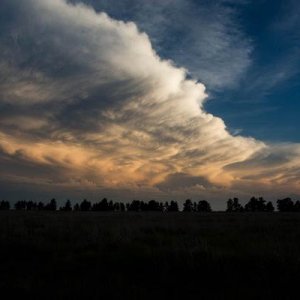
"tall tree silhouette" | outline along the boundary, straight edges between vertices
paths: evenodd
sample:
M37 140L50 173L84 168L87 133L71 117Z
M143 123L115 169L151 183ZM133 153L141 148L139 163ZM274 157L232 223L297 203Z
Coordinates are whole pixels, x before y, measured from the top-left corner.
M81 202L80 206L80 210L83 211L90 211L91 209L91 202L90 202L85 199Z
M266 206L266 202L262 197L258 198L252 197L249 201L245 206L245 210L247 211L254 212L262 212L267 210Z
M243 206L239 203L239 199L237 198L230 199L232 198L230 198L227 202L227 207L226 211L229 212L240 212L244 211L244 210Z
M100 202L96 203L93 204L92 209L94 211L109 211L111 206L111 210L113 210L113 205L112 200L110 204L106 198L103 198Z
M188 199L184 202L183 207L183 211L185 212L189 212L193 211L193 204L191 200L189 199Z
M206 200L202 200L198 202L197 207L197 211L200 212L211 212L212 210L210 205Z
M2 211L6 210L10 210L10 203L7 201L2 200L0 203L0 210Z
M133 200L127 207L127 210L130 211L137 212L141 211L141 201L137 200Z
M108 211L114 211L114 204L112 200L110 200L108 204Z
M244 210L242 205L239 203L239 199L238 198L234 198L233 201L233 211L238 212L242 212Z
M161 211L160 203L154 200L150 200L152 201L149 201L147 207L148 207L147 210L150 211Z
M46 204L45 206L45 210L52 211L56 211L57 207L56 199L53 198L50 202L51 203Z
M179 210L178 203L175 201L171 201L169 206L168 209L169 212L178 212Z
M274 212L274 208L273 203L269 201L266 205L266 211L269 212Z
M37 205L37 210L41 211L45 209L45 206L43 202L39 202Z
M281 199L277 200L277 209L281 212L290 212L294 211L294 204L292 200L290 199L292 198L284 198L286 199Z
M228 199L227 203L227 207L226 211L228 212L232 212L233 210L233 201L230 197L230 199Z
M120 211L120 203L114 203L113 206L113 211Z
M69 201L68 199L63 207L61 207L62 212L63 211L67 211L66 212L72 211L72 207L70 199Z
M124 203L120 203L120 210L121 212L125 212L126 208L125 209L125 204Z

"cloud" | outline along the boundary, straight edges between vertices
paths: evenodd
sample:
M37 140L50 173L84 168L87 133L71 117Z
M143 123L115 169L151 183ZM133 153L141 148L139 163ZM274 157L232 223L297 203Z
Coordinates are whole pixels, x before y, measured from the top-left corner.
M138 0L117 0L113 1L83 0L85 2L99 11L106 11L115 18L133 21L144 31L148 34L155 48L162 57L169 58L181 66L187 68L191 76L201 81L211 89L216 90L235 87L251 65L252 41L244 35L238 22L237 6L246 5L246 1L226 1L222 0L212 1L202 0L198 1L186 0L166 0L162 1L152 0L142 2ZM74 3L80 3L82 0L70 0Z
M173 186L193 187L197 191L213 192L217 188L230 190L233 184L263 182L269 175L255 179L255 174L260 175L274 166L273 160L277 162L281 177L297 191L295 171L290 169L298 154L299 145L287 145L284 151L251 138L231 135L222 120L204 111L206 97L205 86L189 78L185 69L176 67L172 61L161 59L154 50L148 36L140 31L134 23L114 20L105 13L96 13L94 9L80 3L75 5L59 0L28 0L24 1L4 0L1 4L0 17L2 24L0 38L0 95L0 160L2 167L0 177L1 184L31 185L34 190L37 183L51 191L58 187L72 191L79 188L101 191L119 191L146 196L150 191L155 195L163 195ZM246 179L243 164L248 165L254 178L250 180ZM275 154L269 160L264 158L269 151Z
M166 191L179 190L183 188L186 189L197 186L204 189L207 188L212 187L211 183L204 177L198 176L192 176L188 174L182 173L176 173L169 175L165 180L157 185L159 189L166 190Z

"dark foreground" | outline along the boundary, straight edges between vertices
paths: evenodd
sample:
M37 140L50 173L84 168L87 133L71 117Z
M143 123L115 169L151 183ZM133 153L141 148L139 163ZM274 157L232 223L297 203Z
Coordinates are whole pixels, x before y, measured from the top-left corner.
M128 213L119 214L111 213L76 213L18 212L0 212L0 293L10 295L0 299L11 299L17 295L32 299L268 299L296 299L300 297L300 214L294 213L288 214L278 213L238 214L214 213L210 214L174 213L165 214L159 213L140 214Z

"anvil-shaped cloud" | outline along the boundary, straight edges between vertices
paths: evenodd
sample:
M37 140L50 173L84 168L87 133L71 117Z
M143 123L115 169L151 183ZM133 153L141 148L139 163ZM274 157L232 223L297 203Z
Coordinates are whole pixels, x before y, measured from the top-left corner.
M187 190L205 194L223 190L242 193L266 190L299 191L300 145L269 145L251 138L231 135L222 120L206 112L203 107L206 97L204 85L187 78L185 70L176 66L173 62L160 59L153 48L147 35L139 31L134 23L113 20L106 13L97 13L91 8L82 4L70 4L63 0L2 0L0 6L1 29L0 34L0 155L1 170L0 177L2 187L9 184L29 186L33 190L45 185L52 192L61 187L71 190L78 188L99 190L104 189L119 190L123 189L137 193L142 197L148 192L176 194Z

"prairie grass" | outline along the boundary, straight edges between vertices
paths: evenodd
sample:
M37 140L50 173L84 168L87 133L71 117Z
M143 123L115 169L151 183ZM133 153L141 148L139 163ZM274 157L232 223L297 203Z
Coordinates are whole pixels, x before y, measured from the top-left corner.
M26 212L10 211L0 213L0 290L11 295L8 299L20 295L34 299L218 299L296 299L293 293L297 292L300 276L300 214L296 213L244 213L211 213L207 214L187 213L140 213Z

